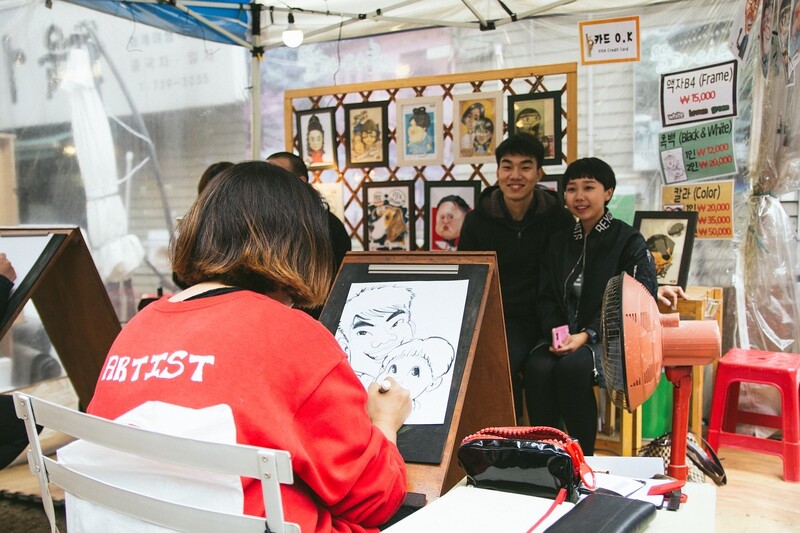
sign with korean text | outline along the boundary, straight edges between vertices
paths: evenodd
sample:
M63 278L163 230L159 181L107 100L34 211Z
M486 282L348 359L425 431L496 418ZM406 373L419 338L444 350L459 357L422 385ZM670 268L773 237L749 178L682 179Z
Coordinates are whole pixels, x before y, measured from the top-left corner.
M696 231L696 239L733 239L733 196L734 184L733 180L725 180L691 184L666 186L662 187L662 210L673 210L694 211L698 212L698 219Z
M737 171L733 148L733 119L726 119L690 127L661 132L659 136L659 149L663 179L666 184L705 179L732 174Z
M638 16L579 22L581 56L582 65L606 63L640 61L640 43L639 20Z
M713 120L737 115L736 91L737 71L737 61L731 61L662 75L660 91L662 122L663 127Z
M98 13L92 15L93 24L88 25L86 8L59 1L50 9L38 9L27 26L29 31L5 35L3 44L6 54L0 53L0 127L4 130L71 121L71 97L63 81L75 77L70 60L71 52L96 39L107 53L96 54L97 47L91 47L94 80L106 111L115 116L131 115L132 111L128 96L141 114L244 103L248 93L248 52L242 47L213 43L179 35L122 18Z

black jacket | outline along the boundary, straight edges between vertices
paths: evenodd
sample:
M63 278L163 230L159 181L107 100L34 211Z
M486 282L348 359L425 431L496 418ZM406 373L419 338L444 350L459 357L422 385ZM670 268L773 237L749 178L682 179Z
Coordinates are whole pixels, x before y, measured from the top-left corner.
M535 188L533 202L522 221L514 221L508 213L503 200L502 192L498 186L491 186L483 191L474 210L468 213L463 223L458 246L458 251L495 251L497 255L499 277L505 318L527 317L535 320L540 257L546 249L550 236L560 228L571 227L574 220L555 192Z
M572 335L588 328L600 334L600 319L603 296L608 280L624 271L642 283L655 298L657 290L657 282L654 261L641 234L629 225L612 217L611 212L607 212L585 239L580 221L572 227L563 229L553 236L542 266L538 312L541 317L542 339L550 339L552 327L568 324ZM580 297L572 290L575 279L583 273Z

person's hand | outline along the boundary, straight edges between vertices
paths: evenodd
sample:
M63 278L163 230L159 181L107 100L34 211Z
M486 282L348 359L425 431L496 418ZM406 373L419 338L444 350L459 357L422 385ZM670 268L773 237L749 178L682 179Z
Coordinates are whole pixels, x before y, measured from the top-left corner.
M409 391L401 386L392 378L387 378L383 380L389 383L389 389L384 391L381 384L375 382L369 383L368 392L367 410L373 424L380 429L391 442L396 443L396 433L411 412L412 403Z
M16 277L16 273L13 266L4 253L0 253L0 275L6 278L11 282L15 281Z
M658 291L657 298L659 302L670 307L672 309L676 309L678 298L684 299L688 298L680 286L659 286Z
M559 356L563 356L573 352L589 342L589 334L585 332L580 332L578 333L569 335L558 348L550 347L551 352Z

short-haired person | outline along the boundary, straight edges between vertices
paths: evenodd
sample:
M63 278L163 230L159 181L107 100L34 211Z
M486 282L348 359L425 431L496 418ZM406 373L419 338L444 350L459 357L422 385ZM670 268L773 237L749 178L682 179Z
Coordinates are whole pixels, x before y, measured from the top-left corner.
M133 420L150 428L182 435L186 421L203 422L194 428L206 440L238 443L290 451L295 483L281 487L286 519L299 524L302 531L373 531L393 515L404 500L407 484L405 464L395 444L397 432L413 406L408 392L389 378L392 388L383 394L375 382L365 391L330 331L291 305L318 306L328 292L331 275L331 254L326 213L312 187L277 165L258 160L236 164L213 179L180 222L170 250L174 271L191 286L182 292L150 304L128 322L114 342L105 361L88 412L108 419ZM224 507L222 498L212 498L217 509L264 516L260 481L244 478L231 488L239 495ZM193 491L173 491L167 496L150 487L155 498L190 499L193 504L204 504ZM101 531L90 522L98 516L93 512L79 515L88 531ZM154 474L126 469L126 477Z
M522 374L525 369L525 360L538 339L539 323L536 312L539 271L539 257L546 248L551 235L561 228L572 227L574 219L564 206L557 193L535 187L543 175L541 166L544 158L544 150L540 141L529 134L519 133L508 137L495 150L497 165L497 185L486 188L480 195L475 209L467 214L463 223L458 247L459 251L496 251L516 411L518 420L522 413Z
M596 157L577 159L568 166L563 176L566 205L577 220L574 224L555 233L542 259L539 296L537 305L541 326L539 342L528 359L525 374L526 403L531 424L558 427L563 421L569 434L578 440L585 454L594 455L597 425L597 407L593 389L596 378L600 385L604 384L601 365L600 320L603 296L607 282L616 275L626 272L642 283L655 298L657 291L655 264L642 235L635 229L612 216L607 207L616 186L615 174L608 164ZM552 328L568 325L570 335L558 346L552 346Z

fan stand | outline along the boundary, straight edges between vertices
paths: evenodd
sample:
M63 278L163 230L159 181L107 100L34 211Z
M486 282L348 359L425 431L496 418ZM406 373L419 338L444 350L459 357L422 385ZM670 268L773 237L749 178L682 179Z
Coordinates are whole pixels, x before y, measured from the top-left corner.
M690 401L692 385L692 366L687 366L665 367L666 378L674 385L673 395L672 432L670 459L667 475L685 483L687 481L689 468L686 462L686 455Z

